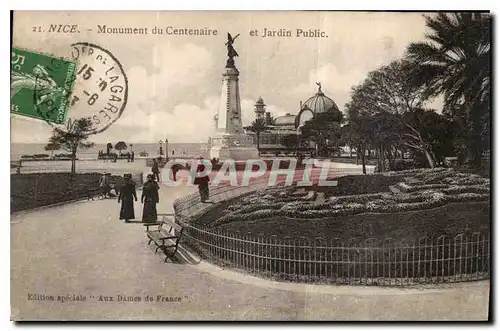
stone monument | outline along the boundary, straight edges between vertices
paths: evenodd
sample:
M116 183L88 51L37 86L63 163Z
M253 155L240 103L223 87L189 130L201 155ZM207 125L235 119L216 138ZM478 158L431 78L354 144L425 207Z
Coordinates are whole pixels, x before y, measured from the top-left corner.
M228 57L225 70L222 75L222 91L218 111L214 118L217 134L210 138L210 158L215 158L221 161L228 159L239 161L258 158L259 154L257 149L253 143L253 136L244 133L241 116L241 107L239 89L239 72L234 63L234 57L238 57L238 54L232 45L239 34L233 38L228 32L228 40L226 44Z

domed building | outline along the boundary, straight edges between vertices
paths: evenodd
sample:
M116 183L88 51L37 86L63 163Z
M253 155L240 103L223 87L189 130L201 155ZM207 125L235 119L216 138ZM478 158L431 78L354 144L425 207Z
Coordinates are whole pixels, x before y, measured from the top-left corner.
M270 113L265 110L265 103L260 96L255 105L255 110L256 118L264 118L267 127L266 130L260 133L259 149L264 153L296 153L296 148L288 148L283 144L285 137L293 136L298 137L300 128L316 114L322 113L330 111L334 111L339 114L339 123L340 125L341 112L333 100L324 94L321 88L321 84L317 82L318 88L317 93L304 102L300 102L299 112L295 115L290 113L277 117L273 119ZM311 150L315 148L314 144L311 141L306 149ZM254 132L254 144L257 144L256 134Z

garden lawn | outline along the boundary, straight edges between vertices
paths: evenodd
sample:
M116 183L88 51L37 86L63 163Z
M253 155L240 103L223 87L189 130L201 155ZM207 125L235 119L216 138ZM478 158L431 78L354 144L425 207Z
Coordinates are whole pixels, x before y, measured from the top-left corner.
M35 173L31 174L11 174L11 213L35 208L78 199L87 198L91 195L95 195L99 189L99 178L103 175L99 173L77 174L74 180L71 179L70 173ZM111 183L122 179L118 176L111 176Z
M194 218L192 222L208 228L256 236L261 234L267 237L275 235L282 239L286 237L293 239L304 237L311 242L317 237L328 240L339 239L359 243L368 239L382 240L390 238L401 243L412 243L424 237L431 239L443 236L451 237L476 232L488 233L490 218L489 179L469 173L462 173L452 169L435 169L417 170L371 175L348 176L339 178L338 186L326 188L322 187L270 187L216 204L202 215Z

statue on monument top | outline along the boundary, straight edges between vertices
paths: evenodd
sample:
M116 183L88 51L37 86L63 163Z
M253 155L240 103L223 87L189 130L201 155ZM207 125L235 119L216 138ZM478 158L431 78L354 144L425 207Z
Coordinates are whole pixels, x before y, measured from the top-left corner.
M227 54L228 58L226 68L235 68L234 65L234 57L238 57L239 56L235 49L234 50L233 44L235 40L240 34L237 35L233 38L229 32L228 34L228 40L225 45L227 46Z

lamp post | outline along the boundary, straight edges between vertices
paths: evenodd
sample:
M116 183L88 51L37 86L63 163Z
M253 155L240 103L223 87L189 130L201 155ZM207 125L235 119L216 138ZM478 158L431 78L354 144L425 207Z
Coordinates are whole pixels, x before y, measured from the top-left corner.
M169 139L165 138L165 153L167 160L169 155L168 150L168 140Z
M299 150L300 144L300 138L302 125L299 125L297 128L297 133L296 131L297 136L296 143L296 156L298 157Z
M161 157L163 154L163 149L162 144L163 146L163 141L161 140L157 143L159 143L159 156Z

